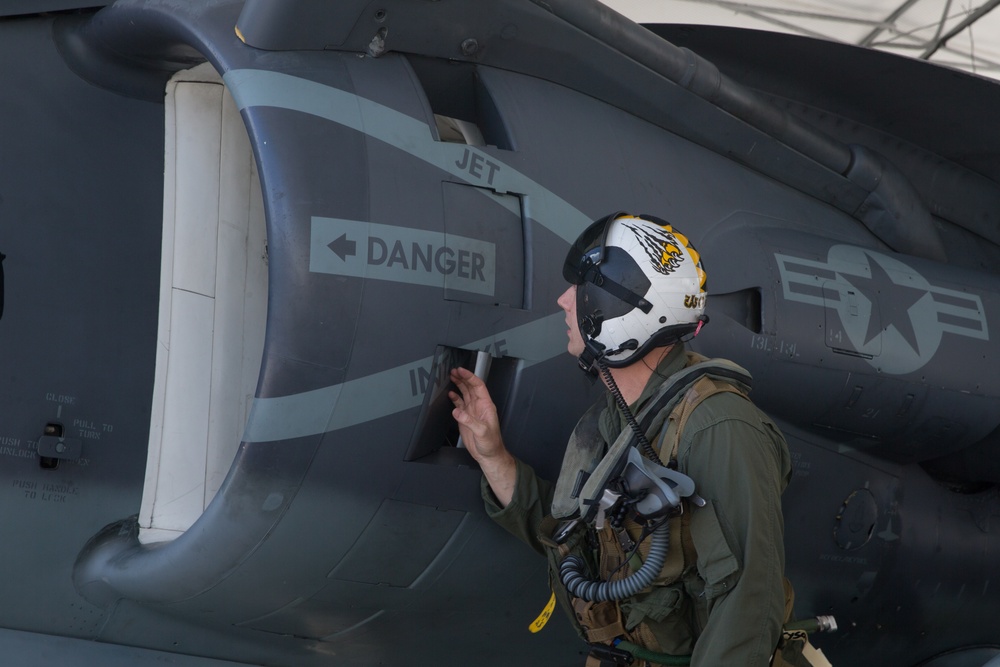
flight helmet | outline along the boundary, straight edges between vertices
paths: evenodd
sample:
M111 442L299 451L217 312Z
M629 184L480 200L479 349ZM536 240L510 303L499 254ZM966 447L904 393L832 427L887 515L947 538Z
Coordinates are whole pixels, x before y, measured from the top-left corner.
M686 238L665 221L656 217L618 212L596 221L584 231L570 249L563 268L564 278L577 286L576 299L578 324L585 344L585 351L580 357L581 367L591 372L599 359L610 368L621 368L638 361L652 348L669 345L696 335L705 322L706 276L699 254Z

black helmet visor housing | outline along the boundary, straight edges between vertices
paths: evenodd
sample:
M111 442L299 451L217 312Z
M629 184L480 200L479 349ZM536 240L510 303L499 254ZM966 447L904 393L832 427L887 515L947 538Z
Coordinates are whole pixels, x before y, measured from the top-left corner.
M581 233L568 252L563 268L563 274L566 281L576 286L592 279L592 274L603 261L607 234L611 222L618 217L625 214L618 212L595 221Z

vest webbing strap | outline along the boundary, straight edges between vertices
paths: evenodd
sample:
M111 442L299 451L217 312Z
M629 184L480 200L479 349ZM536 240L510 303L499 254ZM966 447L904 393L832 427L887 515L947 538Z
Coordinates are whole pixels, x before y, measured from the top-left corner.
M703 374L688 390L683 398L674 408L668 418L667 423L676 422L676 427L667 460L673 460L677 457L680 441L685 427L690 416L701 403L710 397L722 393L733 393L749 401L748 396L730 383L723 381L717 381ZM661 458L663 457L665 443L661 442L659 450ZM664 438L666 437L668 429L664 427Z
M725 380L731 380L749 386L752 380L744 371L712 364L704 364L699 363L688 367L680 373L689 373L689 377L681 378L671 384L669 388L656 398L654 403L639 422L640 428L645 432L649 427L658 413L662 410L681 392L710 375L722 378L721 386L729 386L734 391L742 393Z

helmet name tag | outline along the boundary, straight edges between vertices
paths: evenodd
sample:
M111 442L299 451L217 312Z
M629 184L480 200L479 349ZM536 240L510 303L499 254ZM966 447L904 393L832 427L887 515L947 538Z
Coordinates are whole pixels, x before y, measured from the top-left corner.
M691 309L704 309L705 305L705 295L686 295L684 301L684 307Z

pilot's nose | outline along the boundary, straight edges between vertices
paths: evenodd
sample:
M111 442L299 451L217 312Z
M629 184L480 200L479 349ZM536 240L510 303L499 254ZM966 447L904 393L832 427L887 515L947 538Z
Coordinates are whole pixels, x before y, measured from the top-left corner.
M576 286L571 284L565 292L561 294L556 303L565 311L569 312L574 304L575 302L575 298Z

